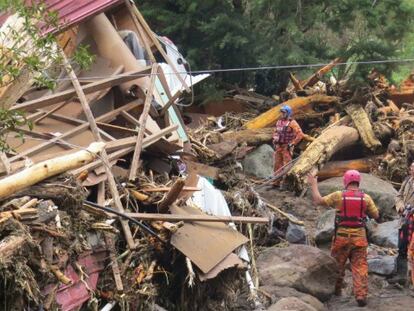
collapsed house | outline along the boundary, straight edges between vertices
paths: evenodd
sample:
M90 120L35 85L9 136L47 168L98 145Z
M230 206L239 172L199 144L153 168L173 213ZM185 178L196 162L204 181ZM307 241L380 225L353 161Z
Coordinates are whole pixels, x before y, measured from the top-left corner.
M47 8L58 13L60 23L57 52L63 51L64 66L57 69L57 86L52 90L33 88L34 73L28 73L22 68L20 76L0 90L2 109L25 112L25 118L33 124L33 129L28 125L18 128L19 138L11 132L6 141L12 150L1 155L1 169L3 188L0 222L0 267L2 300L0 306L8 310L31 308L74 310L87 306L96 309L162 309L159 305L192 310L203 304L221 305L239 299L238 295L229 295L236 287L247 290L242 303L251 304L248 297L256 291L248 269L249 255L244 245L250 240L227 223L250 224L267 224L268 217L232 216L222 194L189 165L185 165L181 155L191 152L191 143L177 105L181 94L209 75L189 76L185 59L170 40L153 33L137 8L128 1L107 0L103 1L46 1ZM95 59L90 69L84 70L72 65L68 60L79 44L88 45ZM1 33L5 36L19 24L19 16L3 13ZM235 288L226 284L231 280Z

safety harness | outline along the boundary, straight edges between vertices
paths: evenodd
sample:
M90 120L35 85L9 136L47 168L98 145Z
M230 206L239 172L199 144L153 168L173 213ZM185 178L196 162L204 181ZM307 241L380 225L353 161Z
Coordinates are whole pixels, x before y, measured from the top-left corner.
M288 120L278 120L276 124L276 135L274 135L278 138L276 139L278 144L289 144L294 140L295 136L295 135L294 131L292 127L290 127L291 120L290 119Z

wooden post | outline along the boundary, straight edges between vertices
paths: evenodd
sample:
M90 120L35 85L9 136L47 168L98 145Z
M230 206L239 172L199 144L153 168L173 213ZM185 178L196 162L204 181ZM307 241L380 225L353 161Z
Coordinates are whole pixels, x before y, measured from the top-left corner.
M99 142L101 139L99 129L96 123L96 121L89 106L85 95L74 71L66 57L66 56L62 50L61 52L64 62L65 67L70 77L87 119L95 140ZM101 158L105 168L106 173L108 178L108 182L111 193L114 200L116 209L120 212L124 212L124 210L119 194L115 180L110 168L110 163L108 159L108 156L104 148L101 154ZM130 228L127 221L123 220L120 220L125 236L129 248L134 249L135 245Z
M136 27L140 37L141 37L142 42L144 45L146 52L147 52L150 59L151 63L155 63L156 61L151 49L151 48L148 44L148 43L145 39L144 31L140 23L137 18L137 17L134 13L133 6L132 6L130 1L129 0L125 0L126 6L129 12L130 16L131 16Z
M130 172L129 176L129 180L135 180L139 164L140 155L142 150L142 141L143 141L146 124L150 108L153 97L153 93L155 85L155 80L158 68L158 64L153 64L151 72L151 77L149 89L147 91L146 97L142 114L141 114L139 122L141 126L140 126L136 142L133 158L131 164Z

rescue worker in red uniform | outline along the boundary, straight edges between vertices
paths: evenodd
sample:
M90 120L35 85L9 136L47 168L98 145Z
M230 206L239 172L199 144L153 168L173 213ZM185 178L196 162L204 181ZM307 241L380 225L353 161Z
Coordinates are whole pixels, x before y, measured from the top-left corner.
M343 175L344 191L337 191L323 197L320 194L317 184L317 179L311 174L308 175L308 182L311 188L314 204L333 207L336 209L335 232L331 249L331 256L335 258L338 264L339 274L335 288L335 294L340 296L343 286L343 281L345 270L345 265L348 259L350 260L353 280L353 291L357 302L360 307L365 306L368 292L368 274L367 251L368 244L365 226L366 215L377 220L379 216L379 212L371 197L360 190L359 186L361 179L360 173L355 170L349 170Z
M276 123L275 129L273 137L273 144L275 149L274 156L274 172L276 175L278 171L292 160L292 155L294 146L301 141L304 135L299 125L296 121L292 119L292 110L290 106L284 104L280 110L282 115L280 119ZM280 186L280 181L278 180L274 182L274 186Z

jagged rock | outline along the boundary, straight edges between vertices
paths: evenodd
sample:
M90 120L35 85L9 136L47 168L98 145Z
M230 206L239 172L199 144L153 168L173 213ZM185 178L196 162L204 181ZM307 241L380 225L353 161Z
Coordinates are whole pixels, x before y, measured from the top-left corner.
M270 295L272 305L277 303L281 298L291 297L295 297L310 305L318 311L326 311L327 309L323 303L319 301L316 297L300 292L295 289L290 287L270 286L261 286L260 289Z
M282 286L291 287L299 291L315 296L321 301L325 301L330 298L334 291L334 287L337 275L337 265L335 260L324 252L314 247L302 245L290 245L289 247L283 248L273 247L265 249L258 257L257 264L262 286Z
M305 244L306 242L306 232L304 226L302 226L289 222L285 237L288 242L294 244Z
M315 236L315 240L317 244L325 243L327 242L331 242L333 236L335 231L335 217L336 213L334 209L330 209L323 213L318 220L317 225L317 230Z
M368 261L369 272L385 276L391 275L395 272L396 268L396 257L394 256L375 256L377 257L369 258Z
M295 297L285 297L287 298L283 298L273 305L268 308L268 311L318 311L309 304Z
M247 155L243 161L243 165L244 171L247 174L255 176L259 178L268 178L273 176L273 165L274 161L273 156L274 152L273 148L269 145L265 144L266 145L262 145Z
M379 210L382 217L390 218L397 215L396 214L394 207L395 202L394 202L397 192L391 184L379 178L369 174L361 173L362 182L361 183L361 189L372 197ZM319 189L322 195L326 195L332 192L339 190L343 190L343 181L342 177L335 177L323 181L318 184Z
M386 222L379 224L373 224L370 222L367 224L368 234L370 241L375 244L380 246L394 248L398 248L398 236L399 220L392 221Z

